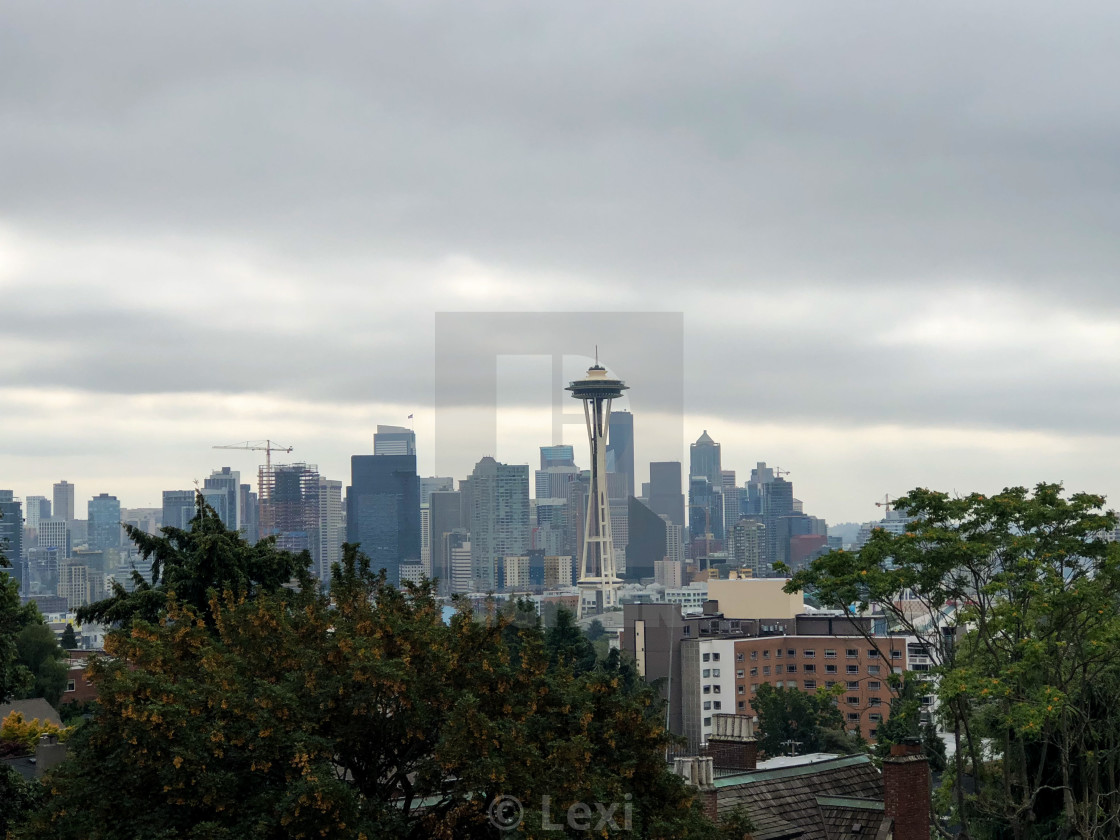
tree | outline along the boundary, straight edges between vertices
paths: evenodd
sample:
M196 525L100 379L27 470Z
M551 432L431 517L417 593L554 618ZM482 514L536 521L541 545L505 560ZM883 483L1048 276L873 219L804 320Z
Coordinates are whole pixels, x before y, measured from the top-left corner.
M786 590L810 589L828 607L877 608L892 626L918 638L934 659L941 713L948 720L956 745L951 778L955 780L955 814L966 836L1030 838L1051 830L1098 838L1120 838L1120 723L1109 708L1120 694L1120 667L1112 653L1120 639L1120 546L1105 538L1117 525L1117 515L1104 509L1104 497L1083 493L1064 495L1060 484L1038 484L1033 491L1012 487L991 498L978 493L959 498L923 489L914 490L894 504L908 519L907 532L895 535L879 529L859 552L832 551L795 575ZM971 777L974 794L965 796L965 777Z
M41 619L34 604L21 605L18 589L18 582L2 569L10 564L0 551L0 702L5 702L13 696L20 696L34 686L34 676L24 663L20 661L17 638L25 626Z
M487 816L488 805L504 794L525 803L522 837L548 837L539 804L547 794L554 818L574 802L632 803L635 838L700 838L714 827L699 814L683 781L666 770L663 754L669 741L655 693L617 653L602 664L587 656L588 640L567 620L546 634L535 620L516 621L498 612L480 622L464 607L447 623L429 584L393 588L353 546L346 546L327 599L309 579L299 587L211 589L206 605L185 601L169 586L155 622L138 614L105 642L111 658L92 664L101 709L71 740L73 756L49 777L54 794L20 836L51 838L492 838L500 835ZM173 532L164 536L178 547L182 538Z
M63 649L68 651L78 649L78 644L75 632L72 623L68 622L66 627L63 632L60 644Z
M764 683L759 686L752 705L758 717L760 733L759 748L769 756L820 751L826 741L833 747L852 741L843 728L843 717L834 704L835 693L820 689L814 693L779 687ZM850 748L841 751L851 752Z
M23 691L22 697L43 697L53 706L57 707L66 685L68 669L63 659L64 654L53 631L45 623L35 622L27 625L21 630L16 638L18 660L32 676L33 683Z
M274 592L294 580L305 585L310 579L308 568L312 560L306 551L298 555L276 549L274 536L250 546L237 531L228 530L216 513L199 493L196 498L197 513L187 530L163 527L160 536L154 536L127 524L123 526L145 560L152 559L152 577L150 581L133 571L134 590L129 592L115 581L111 597L78 609L79 621L96 621L126 626L136 617L155 623L167 610L169 594L174 591L178 604L192 608L194 613L208 622L212 589L229 590L234 596L251 598L260 593Z

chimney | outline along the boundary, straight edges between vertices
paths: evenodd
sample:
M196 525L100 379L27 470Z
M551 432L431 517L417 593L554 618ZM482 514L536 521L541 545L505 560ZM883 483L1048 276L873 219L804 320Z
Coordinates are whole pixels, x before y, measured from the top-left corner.
M891 755L883 759L884 806L885 814L893 819L894 825L893 840L930 840L930 772L927 758L921 752L920 741L916 738L907 738L901 743L891 745Z
M758 745L754 735L752 719L744 715L725 714L713 716L713 731L703 752L714 760L714 769L741 772L757 770Z
M674 759L674 773L682 777L691 785L698 788L697 792L702 809L706 816L714 822L718 820L718 792L714 785L713 760L708 757L686 757Z

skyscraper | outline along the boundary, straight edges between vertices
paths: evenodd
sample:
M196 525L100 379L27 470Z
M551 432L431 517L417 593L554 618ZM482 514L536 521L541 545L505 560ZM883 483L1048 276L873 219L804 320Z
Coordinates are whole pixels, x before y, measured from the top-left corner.
M763 486L763 522L765 526L766 554L763 558L761 572L764 577L772 574L772 563L785 559L788 554L789 530L780 528L783 518L793 514L793 490L792 483L779 476ZM783 542L783 530L786 537Z
M0 490L0 554L9 560L17 580L22 580L22 565L21 561L23 552L22 540L24 528L22 506L20 501L15 500L13 491L8 490Z
M25 499L25 512L24 512L26 528L31 530L37 532L39 520L51 517L51 501L43 496L27 496Z
M701 436L690 447L690 477L697 476L704 476L712 487L722 487L722 473L720 446L704 430Z
M317 563L319 580L329 583L331 566L341 560L341 546L344 540L342 509L342 481L320 477L318 493L318 547L313 553Z
M41 549L57 549L61 559L69 558L71 554L70 522L60 518L52 517L40 521L38 542Z
M378 425L374 438L374 455L416 455L416 443L415 434L412 430L405 427L386 425Z
M540 470L546 470L552 467L576 467L574 459L574 446L559 444L557 445L545 446L540 447Z
M162 492L162 522L164 527L170 527L185 530L189 529L189 524L196 514L195 499L195 490L170 490Z
M121 548L121 508L117 497L102 493L88 502L88 545L94 552Z
M487 456L478 462L470 478L471 505L470 530L472 573L475 588L485 591L495 590L503 585L499 577L500 564L503 557L528 555L530 544L528 465L510 465L497 462L494 458Z
M211 504L219 514L227 529L238 530L243 526L243 518L241 510L241 492L240 473L224 466L222 469L213 471L210 477L204 480L203 489L214 493L204 493ZM223 494L225 501L221 511L210 499L212 495L218 493Z
M659 515L666 516L672 524L682 527L685 525L685 501L682 489L682 466L680 462L672 461L670 462L651 462L650 467L649 508Z
M616 411L611 414L610 420L609 437L607 445L607 471L625 476L626 498L635 496L634 440L633 415L627 411Z
M347 487L346 514L348 543L360 543L361 549L370 559L374 569L385 569L390 583L399 585L399 567L403 560L420 560L421 552L420 523L420 484L416 469L416 454L355 455L351 460L351 485Z
M668 555L668 541L667 522L639 500L632 497L629 501L629 537L626 552L626 577L630 580L655 577L655 563L666 559Z
M321 573L318 563L320 502L319 497L321 476L316 465L299 462L293 464L271 465L271 475L266 467L260 467L259 479L263 483L268 508L261 520L268 523L267 533L262 532L261 537L276 536L277 548L297 553L305 550L311 553L313 560L312 574Z
M453 531L462 527L461 496L459 492L445 491L436 491L431 494L428 505L429 521L429 536L431 575L438 583L438 590L441 595L451 594L451 565L445 536Z
M53 518L68 521L75 520L75 486L63 480L53 485Z

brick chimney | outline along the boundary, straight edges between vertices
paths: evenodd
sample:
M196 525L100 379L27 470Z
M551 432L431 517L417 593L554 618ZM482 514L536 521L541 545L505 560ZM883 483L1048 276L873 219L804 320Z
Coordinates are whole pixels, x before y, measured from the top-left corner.
M715 770L744 772L757 769L757 761L758 747L753 728L753 721L745 715L724 714L713 716L713 730L703 751L703 755L712 757Z
M893 840L930 840L930 772L927 758L921 753L920 742L915 738L906 738L902 743L891 745L891 754L883 760L884 803L886 815L894 820Z

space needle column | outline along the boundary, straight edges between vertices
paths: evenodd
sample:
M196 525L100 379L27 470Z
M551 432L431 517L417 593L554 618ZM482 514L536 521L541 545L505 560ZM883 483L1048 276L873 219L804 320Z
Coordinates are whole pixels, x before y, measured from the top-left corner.
M607 482L606 449L611 402L628 388L621 380L608 378L606 369L600 366L596 360L584 379L571 382L567 388L574 398L583 401L591 455L591 466L584 540L578 584L579 594L579 617L598 614L617 605L617 590L622 581L617 575L612 540Z

